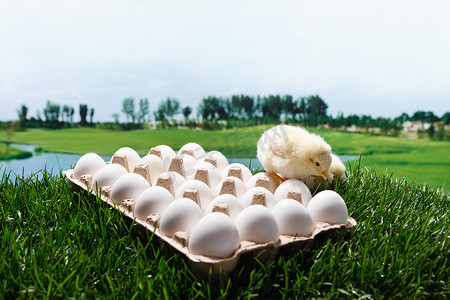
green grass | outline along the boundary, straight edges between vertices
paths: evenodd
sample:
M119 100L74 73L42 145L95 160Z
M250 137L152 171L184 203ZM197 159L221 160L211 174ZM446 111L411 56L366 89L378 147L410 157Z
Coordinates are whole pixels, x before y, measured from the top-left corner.
M338 153L362 155L362 163L364 166L371 167L375 166L379 171L387 170L392 173L394 177L403 177L412 182L414 181L420 184L426 184L432 187L437 188L444 186L446 192L450 191L450 142L444 141L433 141L421 139L420 140L401 138L348 133L332 132L326 130L318 132L333 146L333 150Z
M177 150L185 144L189 142L196 142L203 146L205 149L221 151L229 156L241 156L256 155L256 140L261 132L258 127L254 132L252 129L231 131L201 131L173 129L149 130L123 131L115 131L86 128L73 128L75 129L52 130L32 129L16 133L14 141L18 143L23 143L34 144L42 146L44 151L68 153L78 153L95 152L99 154L110 155L116 150L124 146L130 146L142 155L147 154L150 148L162 144L166 144Z
M5 173L0 181L0 198L2 202L0 213L0 298L126 298L176 299L197 298L260 298L264 299L285 298L323 298L336 299L373 298L377 299L388 298L407 299L422 298L445 299L450 297L450 256L449 223L450 199L442 191L412 184L404 180L393 179L390 174L353 166L345 181L337 185L336 189L346 201L350 214L359 224L340 241L325 240L310 250L293 251L286 256L277 258L269 264L263 264L253 257L241 263L228 280L217 283L209 279L197 279L178 255L163 255L168 247L159 245L150 234L138 232L133 224L128 223L117 210L111 209L98 199L92 199L84 192L77 194L73 193L67 180L60 174L52 176L42 170L40 177L10 178Z
M23 159L28 158L32 156L32 153L27 151L23 151L19 149L13 147L9 147L8 153L6 153L6 147L4 144L0 143L0 161L6 160L17 159Z
M258 126L225 131L201 131L173 129L126 131L114 131L79 128L59 130L44 130L40 129L17 132L15 136L15 142L34 144L42 146L44 151L78 153L95 152L99 154L111 155L116 150L124 146L132 147L142 155L147 154L150 147L165 143L176 149L188 142L197 142L208 150L218 150L229 156L256 156L256 143L262 132L271 126ZM414 181L420 184L427 184L435 188L443 187L450 192L450 142L437 142L426 140L414 140L401 138L377 136L313 129L313 131L323 136L337 154L345 154L362 155L362 165L369 167L375 166L380 171L388 170L395 177L401 176L410 181Z

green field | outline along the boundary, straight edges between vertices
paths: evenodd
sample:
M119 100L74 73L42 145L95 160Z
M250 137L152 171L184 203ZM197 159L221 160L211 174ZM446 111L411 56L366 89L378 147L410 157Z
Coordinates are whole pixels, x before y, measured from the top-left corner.
M8 153L7 153L5 144L1 143L0 144L0 162L1 160L20 159L27 158L32 156L32 153L18 149L13 147L9 147Z
M161 144L166 144L177 150L187 142L197 142L207 150L218 150L229 156L235 156L252 157L256 156L256 142L261 134L268 126L254 127L224 131L201 131L174 129L146 130L132 131L113 131L83 128L56 130L45 130L39 129L17 132L14 137L14 142L41 145L45 151L55 152L78 153L95 152L99 154L111 155L119 148L125 146L132 147L142 155L146 154L151 147ZM419 184L427 184L434 188L444 187L449 192L450 174L450 142L437 142L426 140L418 140L340 132L327 130L312 130L324 137L327 142L332 146L334 152L341 155L345 154L362 155L362 166L375 167L380 171L388 170L395 177L402 176L411 182L415 181Z
M45 299L52 298L99 299L193 299L197 298L218 299L238 298L283 299L448 299L450 295L449 235L450 227L449 217L450 199L437 190L412 184L404 180L393 180L389 174L376 172L353 166L348 178L334 188L347 203L349 214L359 223L341 241L321 238L311 250L293 250L267 264L260 262L257 257L246 257L226 280L216 282L208 278L197 278L178 254L166 254L167 245L159 245L150 233L142 234L123 218L119 210L111 209L100 200L91 198L84 192L76 195L62 174L50 176L43 170L40 178L34 177L9 179L6 174L0 181L0 279L0 298L11 299L22 298Z
M11 177L5 172L0 181L0 279L0 298L43 298L178 299L197 298L220 299L234 298L345 299L446 299L450 298L449 231L448 212L450 208L449 195L436 188L449 181L449 143L381 137L328 131L318 131L332 146L335 153L362 155L362 167L356 161L348 163L348 177L334 187L347 203L349 214L359 223L342 240L320 239L311 250L293 250L267 264L260 262L257 257L248 257L233 271L228 279L216 282L209 278L200 278L193 274L184 260L177 254L167 254L167 245L160 245L151 234L137 231L134 224L127 222L118 210L111 209L98 199L93 199L84 192L75 195L63 174L50 175L44 170L39 174L29 177ZM39 145L46 151L79 153L92 152L110 155L121 146L131 146L144 156L153 145L167 144L176 149L188 142L196 141L208 150L220 150L228 156L255 156L256 142L264 126L230 131L215 131L165 130L118 132L89 129L45 130L28 130L14 134L14 141ZM429 182L431 187L418 185L412 181L414 177L418 183ZM402 173L407 179L396 177Z

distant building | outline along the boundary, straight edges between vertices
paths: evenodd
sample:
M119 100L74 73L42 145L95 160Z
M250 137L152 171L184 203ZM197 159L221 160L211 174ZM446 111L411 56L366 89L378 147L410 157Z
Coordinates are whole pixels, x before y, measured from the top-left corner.
M424 125L424 129L427 130L431 127L432 124L435 128L437 128L443 125L443 123L438 121L436 122L434 122L430 124L431 123L425 123Z
M424 129L424 125L422 122L418 121L407 121L402 124L403 128L403 131L410 131L415 132L421 129Z

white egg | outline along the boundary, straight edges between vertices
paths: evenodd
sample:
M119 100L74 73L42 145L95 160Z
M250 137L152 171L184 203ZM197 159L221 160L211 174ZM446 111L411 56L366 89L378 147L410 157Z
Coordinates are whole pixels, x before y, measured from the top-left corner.
M169 166L171 159L175 157L176 155L175 151L169 146L165 145L158 145L158 146L151 148L148 154L152 154L158 152L160 152L161 158L163 162L164 166Z
M167 236L171 237L178 231L185 231L190 232L197 222L202 218L203 214L202 210L195 202L190 199L185 198L181 198L173 201L164 211L161 216L159 229L161 233Z
M275 197L278 201L289 198L291 199L298 200L300 199L294 199L297 197L301 197L301 203L307 208L308 204L312 197L311 192L305 184L299 180L295 179L288 179L278 186L274 194Z
M166 157L170 159L171 159L176 156L176 153L170 146L166 145L159 145L154 148L158 148L161 152L161 154L163 161Z
M157 185L158 178L163 177L170 177L173 185L174 194L177 189L186 181L185 178L178 173L170 171L168 172L163 173L156 178L153 182L153 186Z
M132 199L137 200L141 193L151 186L146 179L140 175L133 173L128 173L121 176L117 180L113 185L111 189L111 200L118 205L122 203L123 200L128 199Z
M213 213L212 212L215 204L222 202L227 203L228 205L229 212L230 216L234 221L243 209L243 207L240 202L238 198L233 195L229 194L224 194L215 198L208 206L205 210L205 214Z
M127 160L128 166L129 171L131 172L133 171L135 166L140 159L141 159L138 153L133 149L129 147L122 147L115 152L113 156L116 155L125 155Z
M314 222L324 222L332 224L346 224L348 220L348 211L345 202L339 194L333 191L329 190L325 190L315 195L308 204L307 209L311 216Z
M235 177L225 177L216 187L213 192L214 197L216 197L222 194L220 193L226 194L230 194L237 193L234 195L240 198L247 190L247 189L244 183L239 178Z
M267 207L260 205L251 205L243 210L236 219L235 223L238 230L241 241L251 241L257 243L264 243L271 242L275 244L279 242L279 231L277 223L274 216Z
M242 205L244 208L249 206L252 205L253 198L259 196L256 194L264 194L265 200L265 206L271 210L277 203L278 202L272 193L268 190L264 188L260 187L256 187L249 189L241 198L240 196L240 201Z
M89 175L94 176L100 169L106 165L105 161L97 154L95 153L85 153L77 162L77 163L74 168L72 176L73 179L79 180L82 175Z
M222 179L221 173L219 171L215 166L207 162L201 162L196 164L193 168L189 169L186 173L186 179L194 179L199 169L206 169L208 173L208 177L209 185L212 190L219 184Z
M119 177L128 173L128 171L122 166L118 164L108 164L101 168L95 175L93 179L93 185L95 185L99 188L106 186L108 186L112 187Z
M138 161L136 165L144 164L148 166L151 181L152 181L157 178L161 174L166 172L166 171L163 165L163 162L158 156L154 155L146 155Z
M239 234L234 223L230 217L222 213L215 212L205 216L194 226L190 235L188 246L189 251L193 254L217 258L226 258L232 256L239 247L240 243Z
M158 186L152 186L144 191L139 197L136 201L134 209L134 216L139 219L145 220L148 215L154 213L161 215L170 203L174 201L172 194L166 189L162 187Z
M198 144L193 142L191 142L184 145L179 149L178 154L185 153L192 153L194 158L197 159L198 159L204 155L205 153L204 149Z
M213 195L209 187L204 183L198 180L187 180L179 187L175 193L175 199L182 198L184 197L184 193L186 190L193 189L197 190L200 202L200 208L205 209L213 199Z
M272 211L273 214L277 222L280 233L281 234L296 236L307 236L311 235L315 228L314 223L310 215L307 210L302 204L295 200L291 199L283 199L276 204Z
M240 169L241 169L242 181L245 183L253 176L250 170L244 165L240 163L232 163L225 167L222 171L222 177L225 177L230 176L229 172L230 168L236 167Z
M203 157L200 158L200 161L210 163L217 167L217 168L221 173L223 169L229 165L227 158L220 152L218 151L211 151L206 153L205 153Z
M194 167L197 162L197 160L190 155L186 154L176 154L178 155L171 160L167 166L167 161L164 161L164 166L166 170L170 171L174 171L179 173L184 176L188 172L189 174L189 170ZM179 163L175 163L176 161L178 162L179 160Z
M249 189L254 187L259 186L266 188L273 194L278 186L278 184L276 180L267 173L265 172L261 172L254 175L248 180L246 184Z

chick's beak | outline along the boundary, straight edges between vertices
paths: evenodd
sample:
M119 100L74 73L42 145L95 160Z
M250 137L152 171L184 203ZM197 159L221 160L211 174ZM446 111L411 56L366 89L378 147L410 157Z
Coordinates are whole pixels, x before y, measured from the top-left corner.
M323 171L318 170L318 173L325 179L323 180L327 180L327 176L326 172L321 172Z

